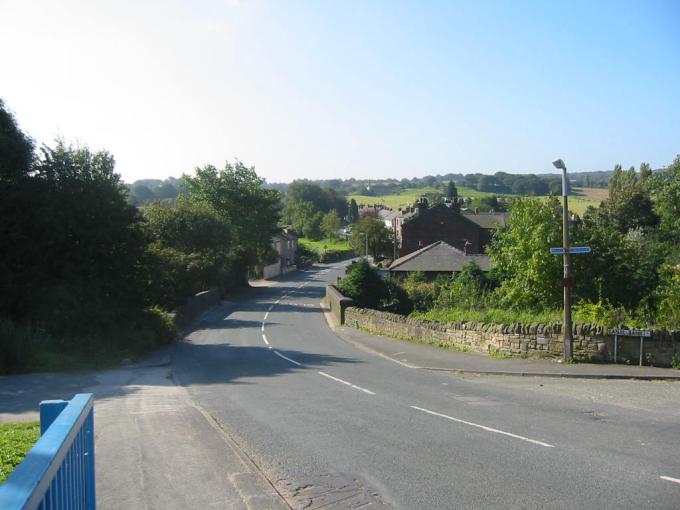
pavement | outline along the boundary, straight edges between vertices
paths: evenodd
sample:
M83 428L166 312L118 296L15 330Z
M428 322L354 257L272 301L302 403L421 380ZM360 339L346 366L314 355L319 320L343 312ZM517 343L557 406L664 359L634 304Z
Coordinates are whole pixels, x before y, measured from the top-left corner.
M69 399L76 393L93 393L95 397L95 432L97 507L103 509L184 509L285 510L290 508L269 481L212 416L191 398L185 388L175 382L172 367L173 349L163 349L138 364L101 372L30 374L0 378L0 422L39 420L38 405L42 399Z
M410 368L446 371L464 374L546 377L604 379L660 380L680 381L680 370L667 368L607 363L583 363L565 364L552 359L496 358L480 353L457 351L419 343L405 341L377 335L347 327L337 327L329 313L325 313L329 325L340 338L357 346Z

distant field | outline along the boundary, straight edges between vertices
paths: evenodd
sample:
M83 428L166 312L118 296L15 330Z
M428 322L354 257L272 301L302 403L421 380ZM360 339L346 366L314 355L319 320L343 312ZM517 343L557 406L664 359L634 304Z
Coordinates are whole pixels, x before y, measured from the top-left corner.
M410 206L422 195L426 193L440 191L432 187L422 187L420 188L407 188L399 193L380 196L352 195L347 197L348 200L355 199L358 204L374 205L381 204L391 209L397 209L400 207ZM475 198L490 195L493 193L481 192L462 186L457 186L459 196Z
M374 205L381 204L390 209L395 209L412 205L424 193L439 191L435 188L425 187L420 188L408 188L398 193L380 196L352 195L347 197L348 200L355 199L358 204ZM590 206L597 207L604 198L606 198L608 193L606 189L593 188L575 188L569 198L569 208L572 212L582 216L586 209ZM460 197L466 197L475 198L493 195L493 193L479 191L458 185L457 188ZM511 197L516 195L498 195Z
M298 243L310 250L323 251L332 251L339 250L339 251L352 249L351 248L348 241L343 239L341 240L328 240L314 241L304 238L299 238Z

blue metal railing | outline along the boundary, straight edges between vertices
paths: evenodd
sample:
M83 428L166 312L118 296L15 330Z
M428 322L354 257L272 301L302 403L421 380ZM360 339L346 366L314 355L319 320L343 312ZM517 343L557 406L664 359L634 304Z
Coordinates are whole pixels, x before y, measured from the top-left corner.
M73 509L94 510L96 506L95 491L94 425L93 418L93 394L78 394L70 401L43 401L40 405L41 437L31 450L0 487L0 510L48 510Z

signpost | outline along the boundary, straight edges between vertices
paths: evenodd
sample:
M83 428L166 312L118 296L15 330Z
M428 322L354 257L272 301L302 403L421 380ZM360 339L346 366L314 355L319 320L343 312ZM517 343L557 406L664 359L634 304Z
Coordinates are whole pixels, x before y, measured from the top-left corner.
M630 329L626 329L612 328L608 330L609 335L614 335L614 363L617 363L618 337L621 336L640 337L639 363L639 366L642 366L643 362L643 342L645 337L651 337L651 331L646 330Z

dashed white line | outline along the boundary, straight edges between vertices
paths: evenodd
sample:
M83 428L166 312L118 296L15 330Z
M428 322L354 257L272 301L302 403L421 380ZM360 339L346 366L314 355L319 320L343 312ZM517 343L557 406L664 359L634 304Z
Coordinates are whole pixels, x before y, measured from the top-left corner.
M661 479L679 484L680 484L680 479L670 477L666 476L660 476Z
M269 311L268 310L264 316L263 321L263 322L266 321L269 315Z
M271 312L274 306L273 304L269 306L268 311L269 312Z
M361 387L355 385L349 382L333 376L321 371L317 372L323 376L358 390L370 395L375 395L375 393L371 391Z
M491 432L522 440L531 443L550 448L554 448L554 445L515 434L479 424L456 418L429 410L416 406L409 406L412 408L429 414L474 427Z
M262 334L262 338L265 343L265 344L270 345L264 333Z
M405 353L404 351L400 351L392 354L393 356L402 354L406 354Z
M264 332L265 328L265 323L263 322L261 326L261 331Z
M274 353L278 356L298 366L303 366L302 364L282 354L276 350L273 350Z

